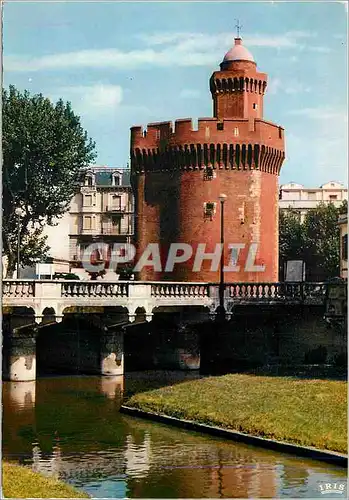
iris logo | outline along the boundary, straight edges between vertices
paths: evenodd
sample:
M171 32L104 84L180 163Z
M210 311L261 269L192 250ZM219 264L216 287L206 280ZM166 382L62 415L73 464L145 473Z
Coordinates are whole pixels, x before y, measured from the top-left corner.
M330 494L336 494L340 495L344 493L346 487L346 483L322 483L324 484L319 484L319 489L322 495Z

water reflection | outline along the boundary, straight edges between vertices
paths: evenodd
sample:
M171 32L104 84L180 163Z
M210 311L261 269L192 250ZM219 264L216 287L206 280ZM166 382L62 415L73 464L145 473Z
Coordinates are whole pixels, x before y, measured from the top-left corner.
M62 455L58 437L56 443L53 447L52 451L53 452L44 456L40 448L39 443L33 443L32 456L32 469L45 475L57 478L59 478L62 471Z
M129 477L136 478L142 478L146 477L150 470L151 466L151 439L150 434L146 432L143 439L142 443L138 445L134 442L132 435L130 434L126 436L126 448L124 453L125 467L125 472Z
M36 386L36 381L27 381L25 382L12 382L9 386L9 397L11 402L11 406L18 411L24 410L28 408L32 408L35 406Z
M102 377L100 378L101 388L101 392L106 395L109 399L113 399L117 398L120 402L124 392L124 376L120 375L118 376Z
M133 418L120 414L118 410L125 387L123 378L78 377L74 378L59 377L38 380L35 385L17 388L22 384L5 383L3 390L4 411L3 416L3 456L32 466L34 470L63 479L83 489L94 497L133 498L260 498L285 497L310 498L321 497L318 487L319 482L345 481L345 471L339 468L230 442Z

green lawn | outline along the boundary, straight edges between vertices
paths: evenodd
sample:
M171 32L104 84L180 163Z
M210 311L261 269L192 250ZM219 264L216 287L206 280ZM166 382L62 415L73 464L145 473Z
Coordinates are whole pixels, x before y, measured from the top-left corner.
M88 495L73 488L72 487L52 478L48 478L32 471L31 469L13 464L7 463L2 463L2 484L4 497L9 498L89 498Z
M343 381L333 381L313 379L299 379L287 377L271 377L241 374L230 374L224 376L203 378L132 395L125 404L140 409L235 430L258 436L345 453L347 452L347 383Z

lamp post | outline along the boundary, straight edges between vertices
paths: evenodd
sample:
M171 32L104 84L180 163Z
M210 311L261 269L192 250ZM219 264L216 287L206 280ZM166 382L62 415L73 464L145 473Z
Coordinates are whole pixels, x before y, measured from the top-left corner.
M18 227L17 234L17 279L21 278L20 277L20 243L21 223L21 217L23 213L22 209L19 207L15 209L15 213L17 216L17 223Z
M220 241L222 250L220 262L220 271L219 292L219 319L223 320L225 319L224 298L224 204L227 198L226 194L219 194L220 206Z

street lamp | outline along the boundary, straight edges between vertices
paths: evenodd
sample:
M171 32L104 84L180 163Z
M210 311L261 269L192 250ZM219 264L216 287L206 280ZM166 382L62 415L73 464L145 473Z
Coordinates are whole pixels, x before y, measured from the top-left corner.
M17 234L17 279L19 279L20 275L20 243L21 223L21 217L23 214L23 210L19 207L18 206L15 210L15 214L17 215L17 223L18 227Z
M220 239L222 251L221 255L220 264L220 271L219 294L219 319L223 320L225 319L224 298L224 276L223 272L224 264L224 204L227 198L226 194L219 194L220 206Z

